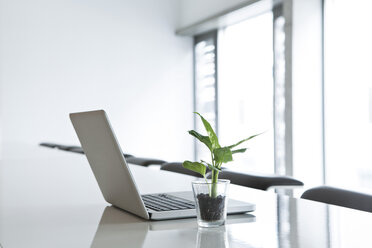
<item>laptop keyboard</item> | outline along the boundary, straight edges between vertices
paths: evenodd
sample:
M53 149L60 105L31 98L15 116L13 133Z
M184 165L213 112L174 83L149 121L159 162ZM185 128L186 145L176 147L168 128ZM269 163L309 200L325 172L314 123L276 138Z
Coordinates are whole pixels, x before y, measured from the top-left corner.
M147 195L142 195L142 199L144 203L146 208L151 210L158 211L166 211L181 210L194 209L195 205L193 201L191 201L171 195L167 194L149 194Z

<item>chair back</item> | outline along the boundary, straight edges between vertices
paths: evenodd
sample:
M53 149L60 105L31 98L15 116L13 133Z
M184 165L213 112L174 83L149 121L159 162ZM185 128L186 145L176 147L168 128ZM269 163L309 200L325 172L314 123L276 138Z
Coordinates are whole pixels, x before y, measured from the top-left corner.
M370 195L353 191L346 190L338 188L326 186L319 186L306 191L302 194L301 198L310 200L317 201L329 204L341 206L358 210L372 212L372 195Z
M161 167L161 170L171 171L172 172L179 173L196 177L202 178L202 176L200 174L190 170L186 169L181 165L184 163L180 162L172 162L168 163L164 163Z
M219 173L219 179L227 179L231 181L231 183L236 184L242 186L254 188L256 189L267 190L271 187L280 186L286 186L290 187L297 186L303 186L304 184L300 181L291 177L285 176L281 176L273 174L263 174L243 173L226 170Z

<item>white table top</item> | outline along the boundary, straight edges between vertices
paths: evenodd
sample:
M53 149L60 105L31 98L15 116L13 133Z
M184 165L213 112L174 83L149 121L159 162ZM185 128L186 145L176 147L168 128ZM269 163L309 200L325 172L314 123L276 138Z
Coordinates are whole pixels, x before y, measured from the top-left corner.
M137 247L278 247L368 247L372 242L372 214L300 199L295 199L267 192L231 185L230 190L230 197L251 202L257 204L257 210L249 214L233 216L229 216L227 226L215 229L197 229L196 219L157 221L146 221L116 208L105 202L84 155L59 151L36 146L18 151L5 149L1 158L0 177L0 247ZM191 190L190 182L195 178L174 173L131 165L131 169L141 193L149 193Z

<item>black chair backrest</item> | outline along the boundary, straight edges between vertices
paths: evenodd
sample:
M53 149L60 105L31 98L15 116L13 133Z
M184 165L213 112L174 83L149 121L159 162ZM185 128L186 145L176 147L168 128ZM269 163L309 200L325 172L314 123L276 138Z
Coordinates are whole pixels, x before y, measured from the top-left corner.
M171 162L169 163L165 163L161 166L161 170L164 170L179 173L189 175L196 177L202 178L202 176L198 173L194 172L184 168L182 165L182 162Z
M232 172L234 171L225 170L219 173L219 179L227 179L231 181L231 183L243 186L257 189L266 190L274 186L303 186L304 184L300 181L290 177L285 176L260 174L246 173Z
M306 191L302 194L301 198L331 204L345 207L365 211L372 212L372 195L370 195L353 191L346 190L328 186L319 186Z
M67 145L56 144L54 143L44 142L39 144L41 146L51 148L55 148L59 150L71 152L82 154L84 154L83 148L79 146ZM130 157L133 157L133 155L127 154L123 154L126 159Z
M161 165L165 163L166 163L166 161L157 159L149 158L139 157L133 156L129 156L131 157L126 157L126 161L129 163L143 166L156 165Z

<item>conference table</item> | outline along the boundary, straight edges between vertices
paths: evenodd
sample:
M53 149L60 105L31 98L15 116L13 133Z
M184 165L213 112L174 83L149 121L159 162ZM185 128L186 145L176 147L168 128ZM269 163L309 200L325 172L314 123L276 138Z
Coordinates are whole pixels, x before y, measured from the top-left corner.
M318 247L372 247L372 214L365 212L277 194L234 185L230 186L230 198L238 199L256 204L256 210L250 213L228 216L226 225L218 228L198 228L195 218L158 221L147 221L112 206L104 200L85 156L36 146L26 146L21 149L16 144L3 147L0 159L0 247L162 247L211 247L215 248L222 247ZM191 190L191 181L196 179L193 177L166 171L161 171L155 167L148 168L135 165L129 165L141 194Z

